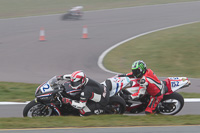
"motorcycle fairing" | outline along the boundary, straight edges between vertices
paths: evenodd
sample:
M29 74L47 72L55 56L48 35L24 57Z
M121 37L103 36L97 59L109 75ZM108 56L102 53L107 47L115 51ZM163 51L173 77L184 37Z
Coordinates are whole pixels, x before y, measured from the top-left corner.
M127 84L131 83L130 82L130 79L127 77L119 77L115 78L109 78L110 81L111 79L112 89L110 92L110 97L114 95L118 92L123 88L127 86Z
M170 85L167 86L170 86L173 92L177 91L177 90L186 86L190 84L190 82L187 77L168 77L169 81L170 81Z
M53 86L56 81L57 83L57 79L55 75L54 77L49 80L46 82L45 82L39 86L36 90L35 94L37 94L39 90L42 94L43 93L50 92L54 90L55 86L53 89L52 84Z

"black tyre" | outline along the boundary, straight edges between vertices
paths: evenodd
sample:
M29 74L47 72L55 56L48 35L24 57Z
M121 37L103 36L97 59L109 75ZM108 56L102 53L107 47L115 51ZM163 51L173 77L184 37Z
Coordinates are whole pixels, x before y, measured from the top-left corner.
M175 92L169 95L165 95L163 99L160 103L158 107L158 113L165 115L174 115L176 114L183 108L184 104L184 100L183 98L179 93Z
M126 108L126 104L123 98L119 96L114 96L110 97L110 99L108 105L106 107L106 113L109 114L123 114L124 113Z
M82 15L72 15L67 13L61 16L62 21L63 20L77 20L81 19Z
M70 15L69 14L65 14L61 16L63 17L60 19L65 20L70 19Z
M40 103L36 103L34 99L33 101L29 102L25 107L23 111L23 116L26 117L30 117L45 116L51 116L52 114L53 109L52 111L52 109L45 105Z

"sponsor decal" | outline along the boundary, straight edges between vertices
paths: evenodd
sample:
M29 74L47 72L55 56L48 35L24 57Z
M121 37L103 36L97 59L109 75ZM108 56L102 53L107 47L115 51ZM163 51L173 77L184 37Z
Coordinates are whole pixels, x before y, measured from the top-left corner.
M182 78L182 80L183 82L187 80L186 78Z
M82 91L81 96L84 96L84 92L83 93Z
M169 79L174 80L179 80L179 77L169 77Z

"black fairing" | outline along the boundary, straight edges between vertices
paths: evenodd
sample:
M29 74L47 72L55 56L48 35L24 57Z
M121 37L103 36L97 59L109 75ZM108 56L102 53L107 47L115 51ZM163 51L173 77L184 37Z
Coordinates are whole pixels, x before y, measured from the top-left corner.
M71 88L70 83L66 82L65 84L64 82L64 90L62 94L64 95L62 96L69 98L73 100L79 100L80 98L80 96L81 90L79 89L76 90Z
M57 96L59 96L58 92L61 92L62 96L63 96L70 99L75 100L79 100L80 98L80 94L81 90L76 90L72 89L69 82L65 82L67 83L63 83L65 84L61 86L61 88L62 90L57 89L59 88L53 88L56 89L50 92L42 93L40 90L40 89L36 92L35 97L36 97L38 102L45 103L50 103L55 102L58 100L54 98ZM41 95L45 95L46 94L50 94L47 96L41 97Z

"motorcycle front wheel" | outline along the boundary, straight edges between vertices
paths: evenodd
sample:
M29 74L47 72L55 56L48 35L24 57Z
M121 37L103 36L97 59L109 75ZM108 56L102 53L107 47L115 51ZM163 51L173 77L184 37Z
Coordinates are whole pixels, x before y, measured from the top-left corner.
M45 116L51 116L53 111L51 108L46 105L39 103L35 102L35 100L34 100L30 102L25 106L25 107L23 111L23 116L26 117L30 117Z
M106 107L106 114L123 114L124 113L126 108L126 104L123 98L119 96L114 96L110 97L110 99L108 105Z
M184 100L182 96L178 93L177 92L173 92L173 93L169 95L165 95L163 99L160 103L158 107L158 112L159 114L168 115L174 115L178 113L183 108L184 104Z

